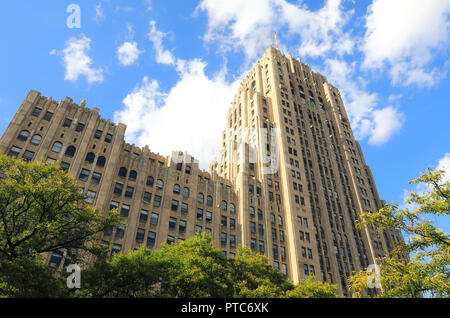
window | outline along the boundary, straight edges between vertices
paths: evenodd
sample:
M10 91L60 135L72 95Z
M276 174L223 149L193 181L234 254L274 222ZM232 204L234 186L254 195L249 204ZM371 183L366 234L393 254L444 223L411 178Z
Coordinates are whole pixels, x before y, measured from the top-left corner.
M111 235L113 231L113 227L111 226L107 228L102 232L106 235Z
M120 183L116 183L115 186L114 190L114 194L119 195L121 195L123 190L123 184Z
M22 141L26 141L30 135L30 133L26 130L22 130L19 134L17 138Z
M236 226L235 219L231 218L230 219L230 229L235 229Z
M259 241L259 251L262 253L266 252L265 251L265 246L264 241Z
M42 109L43 108L35 107L32 113L32 116L39 117L40 113L41 115L42 110Z
M33 158L35 153L30 151L26 150L23 155L22 157L25 161L30 162Z
M221 209L225 211L227 210L227 203L224 199L221 203Z
M159 215L155 213L152 213L150 221L151 226L152 225L157 225L158 223Z
M109 210L112 210L118 208L119 204L119 203L115 201L111 201L110 203Z
M203 209L198 208L197 213L197 219L199 220L203 220Z
M228 244L227 243L227 234L225 233L221 233L221 243L224 245Z
M61 150L63 145L62 144L61 142L56 142L53 144L52 151L56 153L60 153Z
M225 216L221 216L221 225L225 227L227 226L227 217Z
M177 171L181 171L182 169L182 163L177 163L176 168Z
M97 166L104 167L106 162L106 158L102 156L98 158L97 162Z
M69 157L73 157L75 155L76 149L74 146L69 146L66 151L65 154L65 155Z
M201 233L202 231L202 226L196 225L195 228L195 233Z
M197 199L198 203L202 203L203 205L204 201L204 197L203 193L198 193L198 195Z
M128 217L129 215L130 210L130 206L128 205L123 204L121 210L120 214L121 214L122 217Z
M184 189L183 187L183 198L187 199L188 197L189 199L190 193L189 188L185 187Z
M70 168L70 164L66 162L61 162L60 164L61 170L66 171Z
M251 218L252 217L256 216L255 215L255 210L253 206L250 206L249 210Z
M126 189L125 193L125 197L131 198L133 197L134 189L133 187L127 186Z
M115 236L121 238L123 238L124 237L125 227L124 225L119 225L116 229L116 231Z
M157 188L161 190L164 188L164 182L160 179L158 179L157 182Z
M146 223L148 219L149 212L146 210L141 210L140 215L140 222L142 222Z
M190 166L186 166L185 172L186 174L190 174L191 172L191 167Z
M152 176L148 176L147 178L146 185L152 187L153 187L154 182L154 178Z
M160 207L161 203L161 196L155 195L153 202L153 206L156 207Z
M232 203L230 203L230 211L231 213L235 213L235 205Z
M84 129L85 125L82 123L78 123L75 130L77 131L75 132L82 132Z
M172 199L171 208L172 211L178 211L179 201L175 200Z
M133 171L130 171L129 178L129 180L134 181L136 181L137 177L137 172L135 170L131 170Z
M212 212L208 211L206 213L206 220L207 222L211 222L212 220Z
M256 223L254 222L250 222L250 229L251 233L256 233Z
M79 176L79 179L86 182L87 181L88 181L90 173L90 171L86 169L82 169Z
M234 235L230 235L230 247L235 247L236 245L236 236Z
M89 204L93 204L95 202L96 192L92 191L89 190L88 192L87 190L86 197L85 201Z
M175 238L171 236L168 236L167 239L167 244L168 244L170 245L175 243Z
M188 204L184 203L182 203L181 206L181 213L187 214L188 212Z
M100 139L103 133L104 132L100 130L96 130L94 137L94 138L99 139Z
M262 210L258 209L258 219L261 220L263 219L263 214Z
M180 194L180 186L179 184L175 184L173 188L173 193L176 194Z
M207 198L207 206L213 206L213 200L212 196L208 195Z
M43 120L50 121L53 115L53 113L48 111L47 111L43 118Z
M48 157L46 160L48 163L53 164L56 162L56 159L55 159Z
M95 154L91 152L89 152L86 157L85 160L85 161L89 163L93 163L95 159Z
M179 231L181 232L185 232L186 230L186 225L187 227L186 221L180 220L179 225Z
M105 138L105 142L110 143L111 143L113 135L108 133Z
M176 228L177 220L176 218L172 218L172 216L169 220L169 229L173 229L172 230Z
M152 194L149 192L144 192L143 198L143 202L149 204L151 202L151 198Z
M122 246L119 244L114 244L111 251L111 256L115 255L114 254L118 253L122 250Z
M136 234L136 241L139 242L143 242L144 240L145 234L145 230L143 229L138 228Z
M51 266L57 267L57 269L60 265L63 257L63 253L59 252L53 252L50 259L49 264Z
M30 142L31 144L36 146L40 145L42 138L42 136L41 136L37 134L33 136Z
M72 119L66 118L63 124L63 127L70 127L72 123Z
M256 250L256 239L252 238L251 237L251 242L250 246L252 250Z
M119 170L118 176L122 178L126 178L127 173L127 169L125 167L121 167Z
M94 172L93 173L91 180L92 184L96 184L95 185L99 184L101 180L102 174Z
M147 243L148 246L154 246L156 238L156 233L154 232L148 232Z

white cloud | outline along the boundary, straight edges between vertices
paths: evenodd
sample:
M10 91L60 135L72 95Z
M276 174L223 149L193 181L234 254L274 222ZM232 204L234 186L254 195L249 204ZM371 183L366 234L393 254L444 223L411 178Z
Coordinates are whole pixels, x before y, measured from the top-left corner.
M97 4L95 10L96 8L96 14L94 20L99 23L100 22L106 19L105 18L104 12L102 7L102 3L101 2Z
M156 22L152 20L151 22L150 20L150 31L148 35L149 39L153 42L153 44L156 54L156 60L157 62L162 64L173 65L176 63L176 59L170 51L164 49L162 41L167 34L160 31L156 29Z
M444 170L445 172L443 179L444 182L450 182L450 153L446 153L444 157L439 160L437 168L439 170Z
M139 50L136 42L125 42L117 48L117 52L119 61L121 65L125 66L129 66L133 64L138 60L139 56L139 55L143 53L143 51Z
M372 112L373 120L373 126L370 135L369 143L376 145L381 145L388 141L391 136L395 133L400 130L404 122L404 115L390 105L380 110L375 110Z
M62 56L63 62L65 69L65 80L74 82L77 81L80 76L85 76L88 82L88 83L103 82L104 78L103 73L104 72L102 68L92 68L92 59L87 55L91 48L90 45L91 39L82 34L80 38L72 37L65 43L65 47L63 51L53 50L49 53L52 55L57 55Z
M394 1L388 0L374 0L368 11L366 22L366 32L362 47L365 57L363 66L367 68L379 68L386 64L391 66L390 74L394 84L426 86L434 86L437 81L436 77L442 77L436 67L428 71L429 63L433 61L435 51L445 50L450 43L448 34L450 26L448 18L450 11L450 2L446 0L398 0Z
M217 41L223 50L234 49L243 49L248 59L255 58L269 46L273 43L273 32L283 28L286 37L297 36L301 37L301 42L296 48L301 56L322 56L331 51L341 54L353 52L354 40L342 30L353 11L344 12L341 6L341 0L327 0L323 8L313 12L300 2L296 5L285 0L229 0L225 1L217 0L202 0L197 9L206 11L208 19L208 30L205 36L206 41Z

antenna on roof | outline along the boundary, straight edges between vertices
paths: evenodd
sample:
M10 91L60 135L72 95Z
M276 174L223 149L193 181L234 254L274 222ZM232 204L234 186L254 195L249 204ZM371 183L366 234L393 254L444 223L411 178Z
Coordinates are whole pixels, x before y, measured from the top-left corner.
M277 37L277 33L275 30L274 35L275 45L278 50L279 48L279 46Z

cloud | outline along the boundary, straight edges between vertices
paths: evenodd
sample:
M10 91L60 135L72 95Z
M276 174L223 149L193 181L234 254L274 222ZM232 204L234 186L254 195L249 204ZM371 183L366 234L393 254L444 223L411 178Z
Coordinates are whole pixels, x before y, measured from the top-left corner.
M102 7L102 3L101 2L97 4L95 10L96 8L96 14L94 20L98 23L106 19L105 18L104 12Z
M282 29L286 37L298 36L301 40L296 49L301 56L309 56L314 57L323 56L331 51L341 55L352 52L354 45L354 41L349 34L342 31L353 11L344 12L341 5L342 0L327 0L324 6L315 12L311 11L302 3L294 4L284 0L229 0L225 1L215 0L202 0L196 10L206 11L208 19L208 29L204 39L208 42L217 42L222 50L236 49L242 49L249 60L254 59L270 45L273 44L273 32Z
M176 59L171 52L163 48L163 39L168 35L156 29L156 22L152 20L150 23L150 31L148 35L149 39L153 42L153 46L155 50L156 56L156 61L162 64L173 65L176 63Z
M92 65L93 64L92 59L87 55L91 48L90 46L91 39L82 34L79 38L73 37L66 41L64 50L61 51L57 50L52 50L49 54L62 56L63 63L65 68L65 80L73 82L76 82L80 76L85 76L88 82L88 83L103 82L104 78L103 74L104 70L101 68L93 68Z
M450 153L446 153L443 158L440 159L438 163L437 169L440 170L444 170L445 172L444 176L443 177L443 182L450 182Z
M376 145L381 145L388 141L393 134L400 130L404 122L404 115L390 105L380 110L375 110L372 112L373 120L373 124L372 129L370 135L369 143Z
M125 42L117 48L117 52L119 61L121 65L125 66L129 66L133 64L138 60L139 56L139 55L143 53L143 51L139 50L136 42Z
M206 168L217 153L221 142L221 134L225 126L226 114L233 96L239 87L240 79L230 82L225 79L227 71L225 66L211 78L205 74L206 63L200 59L185 60L177 58L163 48L164 33L157 30L153 20L151 26L150 38L154 43L156 53L156 60L160 63L170 65L177 71L179 78L178 82L167 92L161 91L158 81L146 77L123 99L124 108L114 113L114 120L125 123L127 127L126 140L141 146L148 145L152 151L167 155L175 150L186 151L199 160L202 168Z
M450 42L448 34L450 26L448 18L450 11L450 2L446 0L398 0L394 1L388 0L374 0L368 11L368 15L366 19L366 32L361 49L364 54L363 66L368 69L377 69L386 65L390 65L390 75L394 84L426 86L434 86L442 75L437 67L430 69L429 63L434 60L435 52L447 49Z

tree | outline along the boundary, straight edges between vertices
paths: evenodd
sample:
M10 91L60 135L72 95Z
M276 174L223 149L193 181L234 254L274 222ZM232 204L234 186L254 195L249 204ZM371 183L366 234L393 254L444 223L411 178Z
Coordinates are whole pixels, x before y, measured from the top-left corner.
M68 174L60 170L58 166L43 162L36 162L30 163L10 158L0 153L0 278L0 282L8 283L8 279L18 283L10 273L16 273L25 271L27 267L33 267L47 276L47 269L37 266L36 261L42 261L44 256L53 252L66 251L71 258L71 262L83 263L83 254L94 253L98 250L99 233L108 227L119 222L119 216L115 210L102 215L85 202L85 195L81 193L81 189L76 181ZM31 292L27 286L17 286L18 290L27 290L25 294L30 296Z
M412 207L400 209L397 204L389 204L375 213L362 213L360 226L373 225L377 230L382 231L392 228L398 229L410 237L408 242L400 244L388 255L380 259L381 278L380 276L381 290L380 297L420 297L425 293L435 297L450 297L450 236L434 226L432 222L426 219L426 215L449 216L450 212L450 182L443 182L443 170L434 171L428 168L425 173L421 173L419 177L409 182L411 184L425 185L426 190L420 193L416 191L410 191L406 203ZM349 287L356 297L362 296L367 288L370 273L362 271L357 273L349 279ZM411 253L412 257L408 257Z

